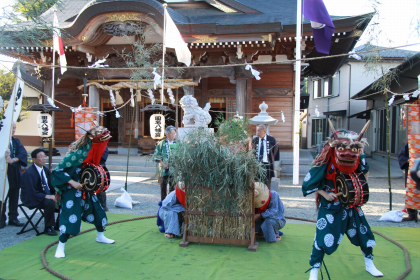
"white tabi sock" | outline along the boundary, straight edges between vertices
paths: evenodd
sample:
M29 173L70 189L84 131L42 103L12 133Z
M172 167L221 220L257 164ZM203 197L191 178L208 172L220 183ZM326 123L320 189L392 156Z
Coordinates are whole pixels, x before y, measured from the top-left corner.
M365 261L366 271L367 271L372 275L376 277L382 277L383 275L383 273L378 270L373 263L373 260L370 259L365 257Z
M109 239L105 237L103 232L97 232L97 236L96 241L100 243L111 244L115 243L115 241L111 239Z
M310 272L310 275L309 280L318 280L318 274L319 268L312 268Z
M65 254L64 251L65 247L65 243L62 243L60 240L59 242L56 250L55 257L56 258L65 258Z

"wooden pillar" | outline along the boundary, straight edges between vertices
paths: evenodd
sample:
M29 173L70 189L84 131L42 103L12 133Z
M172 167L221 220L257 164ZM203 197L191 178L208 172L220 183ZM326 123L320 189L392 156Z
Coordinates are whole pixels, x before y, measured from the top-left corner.
M249 114L250 113L252 113L252 78L247 78L246 81L246 111L244 111L248 114L246 116L247 118L251 118L254 116Z
M50 97L51 97L52 91L52 80L44 80L43 89L44 94L45 94ZM43 98L43 104L49 104L46 97L44 95Z
M97 108L98 109L93 109L94 113L95 112L100 109L100 102L99 91L97 87L95 86L89 86L89 102L88 100L89 107Z
M240 116L244 116L244 114L246 110L246 78L237 78L236 81L236 110Z
M201 103L200 105L203 109L208 101L208 78L203 78L201 81L202 86L201 91L202 92L201 97Z

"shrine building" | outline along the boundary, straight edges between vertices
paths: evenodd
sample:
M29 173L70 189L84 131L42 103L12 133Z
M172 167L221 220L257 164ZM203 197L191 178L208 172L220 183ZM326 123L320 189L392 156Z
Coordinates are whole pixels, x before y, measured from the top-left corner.
M55 81L52 80L51 68L44 67L52 64L52 41L47 39L46 46L26 45L19 41L13 46L0 46L1 53L41 65L33 69L33 73L42 84L41 90L49 96L54 82L56 100L76 108L83 102L83 79L105 85L112 85L130 79L132 72L120 55L131 50L136 38L133 26L139 26L150 34L144 44L162 43L164 12L163 4L168 3L167 10L183 37L192 55L192 64L181 72L169 67L186 65L177 61L174 49L167 49L165 54L166 78L192 82L197 85L182 86L176 92L178 101L184 94L194 95L201 107L211 102L211 114L214 120L218 115L228 119L236 113L251 118L260 112L259 105L264 101L268 106L267 112L274 118L280 120L276 125L270 126L270 134L276 138L282 149L291 149L293 140L293 118L295 86L295 71L302 71L302 79L306 76L328 77L333 75L345 61L346 56L315 60L302 63L302 69L295 69L296 23L296 0L214 0L190 1L126 0L122 1L102 0L62 0L62 7L57 12L60 27L69 35L64 41L67 65L83 68L70 68L62 75L58 67L55 72ZM130 142L140 149L154 146L150 134L149 121L152 111L140 111L152 101L144 96L134 107L126 106L118 111L122 118L116 118L113 112L100 119L101 124L108 128L113 136L109 143L110 150L121 148L121 154ZM335 28L331 43L330 55L345 54L352 50L370 21L372 13L358 16L342 17L331 15ZM55 146L68 146L75 139L75 128L71 126L72 111L68 107L55 103L64 111L55 113ZM109 92L96 86L88 86L87 104L103 112L112 109ZM327 56L316 51L310 22L303 18L302 49L302 58L314 58ZM170 112L165 124L182 126L182 110L176 110L175 106L166 104L175 111ZM255 79L250 70L245 70L245 63L254 63L253 68L261 72L259 80ZM102 58L110 68L86 68ZM130 90L124 87L119 93L125 102L131 98ZM52 7L43 16L52 21L54 12ZM138 130L138 136L130 131L134 115L134 129ZM161 92L155 89L154 93L158 104ZM284 112L285 122L281 122L281 112ZM17 49L23 49L27 52L21 55ZM40 102L48 103L43 96ZM55 60L57 65L59 60L57 55Z

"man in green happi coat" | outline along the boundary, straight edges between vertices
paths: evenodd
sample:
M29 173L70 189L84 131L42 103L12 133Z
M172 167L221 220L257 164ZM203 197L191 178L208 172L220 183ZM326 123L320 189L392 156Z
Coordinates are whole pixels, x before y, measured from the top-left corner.
M177 144L175 139L177 132L175 126L168 126L165 130L166 139L160 141L156 147L154 154L154 159L159 165L159 172L161 179L161 200L163 201L167 195L167 185L169 182L169 192L174 191L174 182L170 178L171 172L169 160L169 157L171 153L171 145Z
M318 271L322 264L325 254L329 255L335 252L345 234L353 245L360 247L365 259L365 266L367 271L374 276L379 277L384 275L373 265L373 251L372 247L376 245L375 239L368 223L361 208L360 204L343 205L338 198L336 178L340 174L346 174L354 184L363 185L364 179L368 177L369 166L366 161L363 151L364 146L367 142L362 137L370 123L368 122L360 134L351 131L343 130L335 130L331 122L329 121L331 129L333 133L324 147L322 151L313 162L313 166L305 177L302 187L303 195L306 196L312 193L316 193L316 197L318 208L317 228L310 260L311 269L310 280L314 280L318 279Z
M80 232L82 220L88 223L94 224L97 230L97 236L96 241L101 243L110 244L114 243L115 241L104 236L104 232L107 221L107 216L96 195L83 191L80 181L81 169L84 162L93 162L98 161L99 164L100 157L103 153L110 138L109 131L100 127L95 127L75 142L70 145L70 150L67 154L54 170L51 175L52 184L60 195L61 199L61 208L59 224L60 237L55 256L57 258L65 258L64 248L67 241L71 235L75 236Z

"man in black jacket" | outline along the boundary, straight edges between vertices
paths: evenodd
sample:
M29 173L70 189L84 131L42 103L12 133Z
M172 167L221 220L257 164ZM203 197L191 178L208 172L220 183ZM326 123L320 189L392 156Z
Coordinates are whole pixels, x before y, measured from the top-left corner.
M0 220L0 229L6 227L6 209L7 203L9 200L9 210L8 214L9 218L8 223L10 225L22 227L23 223L18 220L18 206L21 177L21 167L27 167L27 152L26 150L18 138L12 137L10 142L10 151L6 151L5 156L7 164L8 162L7 176L9 184L9 190L6 198L4 202L2 215ZM16 128L16 124L12 122L12 136L15 134ZM1 208L1 200L0 202L0 210Z
M21 187L21 199L23 204L30 209L39 208L44 210L45 228L44 232L49 235L56 236L57 232L54 230L55 220L54 214L56 201L55 190L51 183L51 171L45 166L47 157L46 156L42 149L35 149L31 154L34 164L25 171L22 176Z
M263 164L266 169L266 177L264 182L271 191L271 178L274 177L274 162L279 160L279 152L278 145L275 138L271 136L266 134L266 126L261 124L257 126L256 131L257 136L252 141L252 147L256 155L256 159Z

